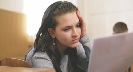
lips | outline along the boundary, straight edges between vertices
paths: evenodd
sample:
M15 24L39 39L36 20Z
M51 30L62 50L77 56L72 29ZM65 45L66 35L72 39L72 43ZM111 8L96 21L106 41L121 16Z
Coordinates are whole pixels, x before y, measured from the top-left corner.
M77 43L79 40L79 38L72 40L72 42Z

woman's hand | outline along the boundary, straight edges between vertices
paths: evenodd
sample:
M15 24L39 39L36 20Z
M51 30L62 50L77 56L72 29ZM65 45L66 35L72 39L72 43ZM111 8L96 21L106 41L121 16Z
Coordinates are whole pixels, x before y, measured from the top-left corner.
M76 12L78 17L81 24L81 39L86 33L86 25L83 18L78 10L77 12Z

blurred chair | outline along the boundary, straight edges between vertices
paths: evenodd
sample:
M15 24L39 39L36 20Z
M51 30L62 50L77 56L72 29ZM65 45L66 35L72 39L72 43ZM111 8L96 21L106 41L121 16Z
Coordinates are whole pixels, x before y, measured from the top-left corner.
M131 70L128 72L133 72L133 64L132 64L129 70Z
M131 71L131 66L130 69L129 67L127 71L126 69L126 72L132 72L133 72L133 71Z
M1 59L0 61L0 67L1 65Z
M18 67L23 67L32 68L32 66L27 62L21 59L13 58L3 58L5 59L1 59L1 66L5 66Z
M128 72L131 72L131 66L128 70Z

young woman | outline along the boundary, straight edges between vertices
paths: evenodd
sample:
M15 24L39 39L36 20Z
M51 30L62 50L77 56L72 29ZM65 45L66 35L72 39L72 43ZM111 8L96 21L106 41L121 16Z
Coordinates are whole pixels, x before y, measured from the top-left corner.
M42 23L36 36L35 42L33 47L29 51L26 55L26 61L30 63L34 68L53 68L57 71L55 72L87 72L89 60L90 47L89 38L86 34L86 30L85 23L78 10L78 8L71 3L66 1L57 1L49 6L45 12L42 19Z

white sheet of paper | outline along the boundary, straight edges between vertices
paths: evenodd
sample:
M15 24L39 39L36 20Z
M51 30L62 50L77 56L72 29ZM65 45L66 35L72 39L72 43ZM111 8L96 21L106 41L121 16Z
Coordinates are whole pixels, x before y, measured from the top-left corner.
M88 72L125 72L133 63L133 32L131 33L127 33L119 34L111 36L100 38L95 39L93 44L92 49L90 56L90 60L89 65Z

